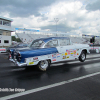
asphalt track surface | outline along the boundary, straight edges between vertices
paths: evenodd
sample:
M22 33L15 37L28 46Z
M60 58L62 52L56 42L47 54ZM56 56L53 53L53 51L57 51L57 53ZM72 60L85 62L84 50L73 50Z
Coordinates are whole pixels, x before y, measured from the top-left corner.
M5 54L0 54L0 100L8 100L6 99L15 100L100 100L100 54L91 54L87 55L87 58L85 62L81 62L77 60L72 61L63 63L63 62L55 64L52 64L50 68L45 72L43 72L39 71L36 67L38 66L33 66L26 70L25 68L19 68L7 59L7 55ZM25 91L23 92L15 91L15 89L24 89ZM7 91L7 89L10 89L10 91ZM5 89L5 91L2 90Z

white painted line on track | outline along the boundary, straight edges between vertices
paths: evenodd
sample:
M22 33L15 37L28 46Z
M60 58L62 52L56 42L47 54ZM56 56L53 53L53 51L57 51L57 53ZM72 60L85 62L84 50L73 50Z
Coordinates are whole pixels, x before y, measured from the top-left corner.
M85 62L88 62L88 61L96 61L96 60L100 60L100 58L96 58L96 59L90 59L88 60L86 59ZM67 62L68 64L72 64L72 63L79 63L79 62L82 63L82 62L79 61ZM85 63L83 62L83 63Z
M60 83L56 83L49 85L45 86L34 89L28 90L24 92L14 94L3 97L0 98L0 100L6 100L18 97L22 96L33 93L44 90L55 87L63 85L69 83L73 82L87 78L97 75L99 75L100 73L100 72L95 72L97 73L94 73L87 75L76 78L65 81L59 82Z

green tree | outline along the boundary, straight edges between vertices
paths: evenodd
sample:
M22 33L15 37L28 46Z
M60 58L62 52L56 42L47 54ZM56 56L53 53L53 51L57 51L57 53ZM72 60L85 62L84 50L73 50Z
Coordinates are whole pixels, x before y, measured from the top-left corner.
M12 41L23 42L19 39L21 38L17 38L14 36L12 36Z
M10 36L12 37L12 41L16 41L16 37L14 36Z
M19 39L21 38L16 38L17 43L18 42L23 42Z

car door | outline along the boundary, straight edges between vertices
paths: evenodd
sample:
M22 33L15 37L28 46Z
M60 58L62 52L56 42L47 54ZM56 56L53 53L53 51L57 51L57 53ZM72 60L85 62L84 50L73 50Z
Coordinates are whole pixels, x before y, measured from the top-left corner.
M70 44L70 40L65 38L66 39L59 39L59 47L57 48L59 53L60 53L61 57L61 61L74 59L77 58L77 51L74 45L72 44Z

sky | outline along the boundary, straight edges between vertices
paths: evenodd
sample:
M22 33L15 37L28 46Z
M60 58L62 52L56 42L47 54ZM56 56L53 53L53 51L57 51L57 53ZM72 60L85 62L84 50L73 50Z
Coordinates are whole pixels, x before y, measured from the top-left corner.
M59 32L77 36L81 36L83 34L91 35L95 35L100 36L100 0L0 0L0 16L6 17L12 19L13 19L12 26L14 28L21 28L32 29L49 31L54 32Z

